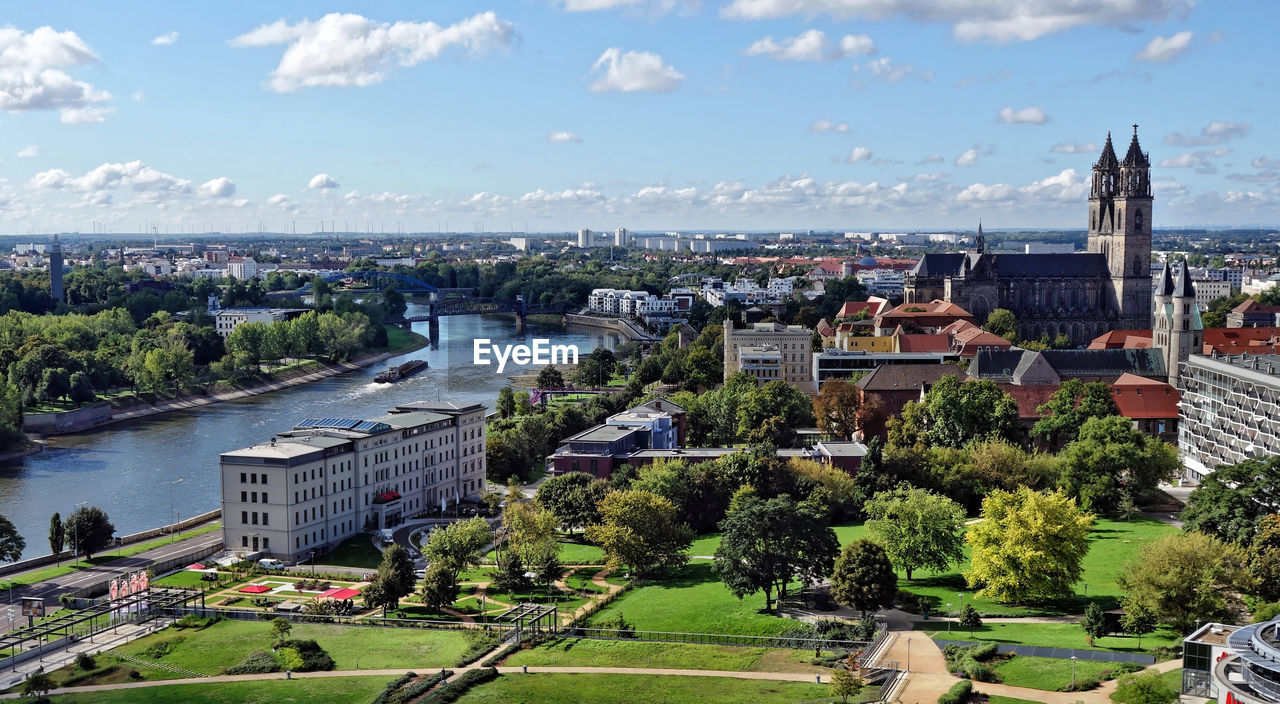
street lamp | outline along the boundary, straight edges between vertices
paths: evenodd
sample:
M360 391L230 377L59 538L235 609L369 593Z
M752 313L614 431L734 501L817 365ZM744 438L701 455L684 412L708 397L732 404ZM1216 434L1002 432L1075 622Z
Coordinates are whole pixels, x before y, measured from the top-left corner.
M951 615L950 611L952 607L952 603L948 601L947 605L948 609L947 619L948 631L948 637L950 636L951 628Z
M78 563L78 520L73 520L73 555L74 559L73 564ZM89 502L85 501L76 504L75 507L77 510L85 505ZM72 516L75 517L75 511L73 511Z
M907 643L907 648L906 671L908 673L910 673L910 648L912 639L909 637L906 639Z
M183 483L186 479L186 477L181 477L179 478L163 482L164 484L168 485L169 501L170 505L170 516L171 524L175 524L178 522L174 520L175 515L175 511L173 495L173 485ZM171 529L171 536L173 531Z
M1071 687L1074 691L1074 687L1076 675L1076 666L1077 656L1072 655L1070 658L1072 662L1072 668Z

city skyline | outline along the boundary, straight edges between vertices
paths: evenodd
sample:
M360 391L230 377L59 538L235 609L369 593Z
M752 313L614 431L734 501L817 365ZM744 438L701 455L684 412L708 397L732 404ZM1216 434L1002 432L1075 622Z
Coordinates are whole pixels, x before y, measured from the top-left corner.
M536 0L480 6L351 3L323 10L302 4L239 7L234 14L201 7L153 8L64 3L12 9L1 35L0 233L162 231L320 230L320 222L352 231L554 231L625 226L635 229L846 229L967 228L1084 228L1088 172L1109 130L1123 144L1135 122L1153 161L1154 227L1280 223L1280 135L1261 118L1276 101L1264 16L1280 14L1264 3L1243 3L1247 11L1185 0L1094 2L1068 8L1052 1L967 4L938 0L724 0L704 3L673 0Z

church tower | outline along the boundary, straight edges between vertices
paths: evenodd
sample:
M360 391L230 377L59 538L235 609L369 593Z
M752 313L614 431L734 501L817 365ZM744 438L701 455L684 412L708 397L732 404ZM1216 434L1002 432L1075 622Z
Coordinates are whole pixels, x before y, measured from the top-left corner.
M1089 204L1088 252L1105 254L1111 279L1107 310L1119 328L1142 329L1151 327L1152 286L1150 273L1152 202L1149 156L1142 151L1134 124L1134 133L1124 160L1118 160L1109 133L1101 155L1093 167Z
M64 263L62 249L56 232L48 252L50 279L50 294L54 301L60 302L64 300L63 276Z
M1187 359L1192 354L1199 354L1203 346L1203 327L1195 297L1194 286L1185 260L1180 263L1177 277L1172 276L1169 266L1166 262L1154 294L1153 345L1161 350L1165 363L1168 383L1177 387L1179 380L1179 364Z

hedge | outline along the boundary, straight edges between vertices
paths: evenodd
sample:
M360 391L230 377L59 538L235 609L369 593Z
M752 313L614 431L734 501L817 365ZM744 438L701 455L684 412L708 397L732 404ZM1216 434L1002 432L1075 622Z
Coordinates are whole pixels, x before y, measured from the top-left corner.
M937 704L964 704L969 701L972 694L972 689L973 685L971 680L962 680L953 685L949 690L938 698Z
M458 699L473 687L496 679L500 675L495 668L483 668L467 671L451 682L446 683L428 693L418 700L418 704L450 704Z

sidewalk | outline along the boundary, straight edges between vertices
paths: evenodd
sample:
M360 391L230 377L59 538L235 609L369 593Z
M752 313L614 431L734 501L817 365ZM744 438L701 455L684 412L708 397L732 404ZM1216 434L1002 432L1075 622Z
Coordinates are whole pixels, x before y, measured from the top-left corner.
M93 655L118 647L167 627L171 623L172 619L155 619L143 624L130 623L121 625L109 631L104 631L86 639L78 641L68 647L52 650L38 658L28 660L19 664L14 668L0 673L0 690L20 685L29 675L38 670L50 672L71 664L79 653L87 652Z

